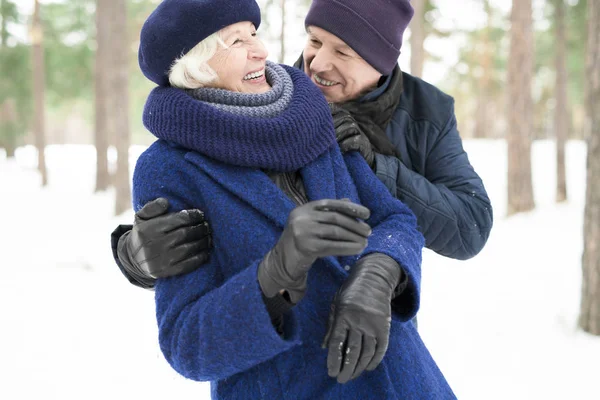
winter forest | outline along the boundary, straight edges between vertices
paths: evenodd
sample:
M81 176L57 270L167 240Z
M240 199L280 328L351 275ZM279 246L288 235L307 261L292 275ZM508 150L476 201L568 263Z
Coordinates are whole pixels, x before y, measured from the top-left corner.
M424 249L419 332L459 399L599 399L600 349L600 0L412 0L415 15L405 35L399 62L401 69L430 83L452 96L463 144L470 161L483 180L494 209L494 226L483 252L468 261L451 260ZM141 25L160 0L0 0L0 180L1 264L0 399L210 398L209 384L186 380L169 367L159 350L153 292L131 286L113 262L109 234L119 224L132 224L131 179L138 155L156 139L142 125L142 109L153 84L140 73L137 55ZM306 39L303 20L311 0L258 0L264 16L258 33L269 51L269 59L290 65L300 56Z

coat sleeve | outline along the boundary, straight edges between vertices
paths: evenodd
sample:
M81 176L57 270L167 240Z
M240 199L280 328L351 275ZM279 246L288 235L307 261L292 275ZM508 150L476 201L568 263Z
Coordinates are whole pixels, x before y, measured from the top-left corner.
M456 119L453 110L446 125L432 141L427 150L424 175L419 174L409 169L397 157L376 154L376 174L392 193L411 208L417 217L418 226L426 240L426 247L441 255L456 259L464 260L473 257L482 250L489 236L493 221L492 207L482 181L470 164L457 129Z
M373 253L383 253L394 259L403 269L408 281L406 289L392 301L393 310L400 316L402 321L407 321L413 318L419 309L420 299L421 264L424 239L421 233L417 230L416 219L412 211L403 203L393 198L385 186L378 180L362 157L356 151L344 155L348 170L355 183L361 203L371 210L371 216L366 222L372 227L372 233L369 238L367 247L361 256Z
M200 381L220 380L250 369L290 349L299 344L297 325L292 312L285 322L286 334L280 336L272 325L257 279L257 270L260 260L251 261L247 267L228 279L223 278L219 261L219 251L215 249L209 262L190 274L157 280L155 291L156 309L160 347L166 359L174 369L187 378ZM138 161L134 175L134 207L136 211L149 201L158 197L167 197L172 212L194 208L203 208L202 196L198 188L206 181L201 174L176 154L162 153L160 158L142 155Z

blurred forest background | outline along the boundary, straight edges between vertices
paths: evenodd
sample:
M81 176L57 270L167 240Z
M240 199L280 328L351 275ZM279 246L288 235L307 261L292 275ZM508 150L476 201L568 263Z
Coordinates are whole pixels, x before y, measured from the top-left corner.
M506 139L508 146L508 216L535 208L531 178L531 142L540 139L557 140L557 170L547 172L557 174L556 201L567 200L564 144L568 139L588 142L588 178L584 262L584 290L581 325L586 330L600 335L600 160L600 16L600 0L466 0L459 4L445 0L412 0L415 16L405 37L400 62L403 69L430 82L455 98L458 123L463 139ZM18 146L34 145L38 150L53 144L94 144L97 152L96 191L102 191L113 185L116 189L115 213L119 215L130 208L130 167L127 156L131 144L149 145L154 139L143 127L141 115L145 100L153 85L138 71L137 54L141 26L159 0L0 0L0 150L0 159L13 157ZM268 46L271 59L290 64L300 55L304 42L303 20L311 0L260 0L264 15L259 33ZM38 164L43 186L47 181L44 152L38 151ZM446 15L450 7L461 8L461 23ZM116 163L108 162L116 156Z

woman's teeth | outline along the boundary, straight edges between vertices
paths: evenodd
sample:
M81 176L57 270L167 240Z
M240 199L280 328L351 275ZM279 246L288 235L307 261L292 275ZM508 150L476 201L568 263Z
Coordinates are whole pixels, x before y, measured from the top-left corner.
M324 86L332 86L336 84L338 82L330 81L320 78L317 74L313 74L313 78L320 84Z
M264 75L264 69L262 70L248 74L243 78L243 80L247 80L254 79L258 78Z

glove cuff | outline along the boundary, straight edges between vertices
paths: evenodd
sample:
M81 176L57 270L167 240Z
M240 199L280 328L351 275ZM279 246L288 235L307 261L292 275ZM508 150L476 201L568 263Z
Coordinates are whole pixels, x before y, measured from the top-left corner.
M304 274L300 279L293 281L285 279L281 276L280 269L282 268L280 264L281 260L278 259L275 247L265 255L258 267L257 278L262 292L267 298L271 298L277 295L282 289L288 292L290 299L293 304L297 304L304 296L306 289L307 274Z
M129 249L128 242L130 239L131 230L121 235L118 241L116 251L116 260L121 268L121 270L131 283L139 287L150 289L154 287L157 280L145 274L131 259L129 255Z
M379 276L389 285L390 291L393 297L397 296L396 290L402 282L404 280L405 273L398 263L392 258L385 254L381 253L371 253L359 259L352 269L356 269L356 273L367 272L376 274ZM406 284L405 287L401 289L405 290Z

